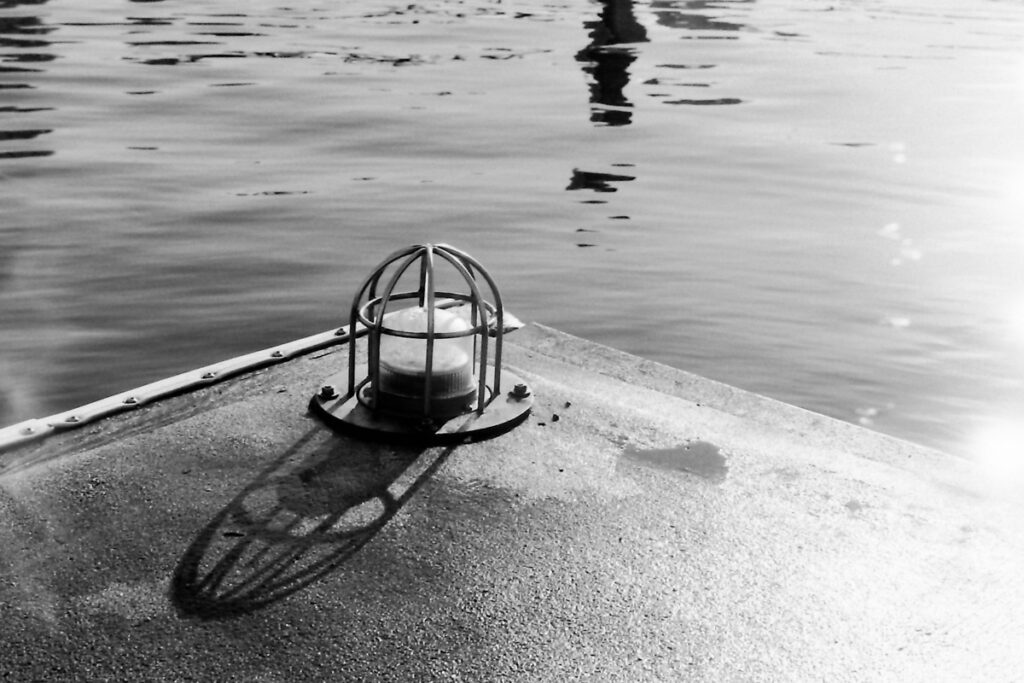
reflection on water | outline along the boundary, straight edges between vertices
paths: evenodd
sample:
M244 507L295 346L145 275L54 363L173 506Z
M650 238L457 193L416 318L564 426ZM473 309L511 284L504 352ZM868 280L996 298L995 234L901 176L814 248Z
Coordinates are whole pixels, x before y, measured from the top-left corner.
M52 107L19 106L17 92L34 88L30 83L20 81L27 74L38 74L43 72L43 65L56 59L56 55L43 51L52 43L37 37L52 32L54 27L46 26L38 17L0 15L0 95L3 99L0 108L0 160L50 156L53 150L37 148L35 144L26 145L24 141L33 141L52 132L49 128L37 127L27 128L20 125L24 119L20 115L50 110ZM9 0L0 4L0 10L12 9L22 5L43 5L47 0L24 1ZM14 78L20 79L13 82L4 82Z
M617 192L618 188L613 186L612 183L625 182L635 180L634 176L597 172L582 171L574 168L569 185L564 189L572 190L588 189L596 192L606 193Z
M724 8L736 5L752 4L755 0L652 0L650 7L658 25L684 31L683 39L714 40L736 40L738 32L747 29L745 24L736 21L720 19L716 14ZM669 92L657 92L648 94L661 99L662 104L701 106L734 105L743 103L744 99L729 96L719 97L673 97ZM713 84L706 80L695 80L691 78L680 78L670 73L645 81L645 85L653 85L674 88L711 88ZM703 70L714 68L714 64L663 64L658 66L663 69Z
M338 302L396 244L431 240L457 243L488 263L517 315L834 416L957 452L974 452L972 433L992 451L1014 440L986 426L999 415L1024 414L1024 354L1011 328L1022 291L1019 180L1024 177L1024 144L1018 139L1024 9L1019 3L893 0L884 4L674 0L605 0L565 4L476 0L311 2L296 6L253 0L229 16L212 3L93 0L87 3L0 0L0 424L51 413L172 374L332 327L345 316Z
M703 106L710 105L731 105L743 103L741 98L727 97L719 98L706 98L702 99L698 98L686 98L667 100L663 100L665 104L677 104Z
M699 33L707 31L738 31L744 28L744 24L716 19L699 11L719 10L724 6L743 3L751 3L755 0L652 0L650 6L656 15L658 24L672 28L676 28ZM684 38L713 39L735 39L735 36L709 35L688 35Z
M632 0L601 0L602 9L598 19L584 22L591 42L576 55L576 59L584 64L583 71L590 76L591 121L600 125L619 126L631 124L632 114L627 108L633 106L623 92L629 81L629 67L636 59L634 48L630 45L647 41L646 29L636 21Z

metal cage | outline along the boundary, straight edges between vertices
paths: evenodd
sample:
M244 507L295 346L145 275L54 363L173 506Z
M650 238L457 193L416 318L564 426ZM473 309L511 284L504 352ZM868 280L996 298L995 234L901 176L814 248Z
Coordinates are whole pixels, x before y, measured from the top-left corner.
M531 412L534 399L525 381L503 365L503 340L512 316L506 316L495 282L477 260L462 251L445 244L421 244L398 250L378 265L363 282L352 301L349 320L347 368L330 376L310 401L310 409L330 427L361 438L407 442L422 445L451 444L493 438L522 423ZM368 341L364 357L358 353L358 339L364 335ZM342 396L334 388L347 380L348 391ZM365 362L366 374L362 377L357 369Z
M371 411L424 419L442 419L473 410L481 414L489 402L501 392L501 370L504 327L504 312L500 294L494 281L478 261L465 252L445 244L421 244L395 251L373 270L357 291L350 310L348 380L349 394L355 396ZM381 342L389 337L424 340L424 369L422 386L415 396L399 396L389 391L382 371ZM476 384L473 396L458 394L454 396L438 395L440 381L435 363L435 348L439 340L470 338L473 343L470 368ZM425 331L404 330L389 325L389 315L411 300L425 313ZM462 280L466 291L437 291L437 268L442 264L450 266ZM357 328L361 324L368 332L367 372L365 379L357 382ZM438 311L459 310L466 317L467 328L453 331L438 331ZM400 282L408 272L418 270L418 286L415 290L399 291Z

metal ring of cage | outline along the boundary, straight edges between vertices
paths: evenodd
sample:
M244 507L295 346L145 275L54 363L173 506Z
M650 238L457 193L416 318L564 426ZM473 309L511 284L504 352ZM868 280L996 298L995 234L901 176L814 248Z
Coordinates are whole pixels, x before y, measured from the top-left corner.
M485 301L481 302L486 309L489 316L486 321L468 329L455 332L435 332L434 337L438 339L462 337L480 333L493 328L496 322L496 315L497 309L489 302ZM380 306L382 302L382 297L377 297L364 304L357 311L357 321L368 328L375 326L378 317L383 320L383 316L372 317L369 309L374 306ZM461 302L473 303L471 297L463 294L443 292L436 292L436 296L445 301L436 307L442 310L455 307ZM394 336L426 339L426 333L416 332L410 332L389 328L382 323L381 331ZM390 301L413 298L418 298L419 292L405 292L392 295Z

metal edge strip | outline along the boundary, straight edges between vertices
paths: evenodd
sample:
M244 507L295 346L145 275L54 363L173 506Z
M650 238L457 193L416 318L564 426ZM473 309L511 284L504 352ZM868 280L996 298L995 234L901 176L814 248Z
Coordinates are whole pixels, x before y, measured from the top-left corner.
M349 338L347 326L339 329L324 332L219 362L119 393L79 407L43 418L31 419L0 429L0 452L43 438L56 432L70 430L111 415L130 410L173 394L217 383L237 374L286 361L300 355L345 342ZM356 334L362 334L366 329L360 329Z
M285 361L307 353L349 341L348 324L340 328L324 332L226 360L167 378L107 397L80 407L45 417L26 420L0 429L0 453L43 438L57 432L74 429L105 417L130 410L174 394L217 383L238 374ZM506 314L505 333L521 328L524 324L513 316ZM443 308L457 306L460 301L437 301L438 306ZM356 335L361 336L367 331L364 326L358 324Z

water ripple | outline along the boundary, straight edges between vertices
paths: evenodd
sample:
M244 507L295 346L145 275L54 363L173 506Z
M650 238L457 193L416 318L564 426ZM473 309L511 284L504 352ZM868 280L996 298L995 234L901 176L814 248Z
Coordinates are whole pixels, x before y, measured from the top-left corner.
M333 326L340 314L332 301L397 242L451 240L490 263L516 312L611 345L846 419L863 419L858 408L895 405L871 416L874 427L941 446L962 442L964 423L1024 404L1024 359L997 307L1020 294L1020 158L1014 145L1024 11L1019 2L736 2L688 0L499 3L476 0L315 2L292 6L252 1L229 15L214 3L100 0L81 3L0 1L0 182L5 190L0 228L0 422L52 412L173 373Z

